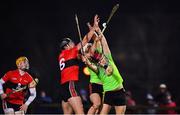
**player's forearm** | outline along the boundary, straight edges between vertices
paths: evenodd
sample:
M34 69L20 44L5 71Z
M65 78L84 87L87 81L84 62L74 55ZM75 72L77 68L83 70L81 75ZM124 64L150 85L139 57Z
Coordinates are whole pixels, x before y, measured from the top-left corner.
M106 39L104 35L103 34L100 29L97 31L100 38L103 50L105 54L110 54L111 53Z
M36 97L36 88L30 88L29 91L30 91L30 95L28 99L25 103L27 105L29 105L31 102L32 104L32 102Z
M100 40L97 36L94 40L94 42L90 50L91 54L93 55L95 51L95 50L103 48L101 46Z
M93 29L91 29L84 37L82 41L83 46L90 41L94 34L95 30Z
M83 43L84 46L87 42L91 41L90 40L93 36L95 32L96 26L97 26L99 22L99 18L98 15L95 15L94 18L94 23L92 28L89 23L88 26L90 30L86 36L85 36L83 40L84 40Z
M83 39L82 42L78 43L77 47L79 51L86 43L88 43L90 41L95 31L93 28L92 30L88 31L90 32L86 34ZM82 44L81 45L81 43L82 43Z
M97 42L95 41L94 40L93 44L90 49L90 53L93 55L96 49L97 44L96 46Z
M3 84L5 83L1 78L0 81L0 95L4 93L3 88Z
M87 59L85 63L86 65L96 73L98 73L98 69L96 65L92 63Z

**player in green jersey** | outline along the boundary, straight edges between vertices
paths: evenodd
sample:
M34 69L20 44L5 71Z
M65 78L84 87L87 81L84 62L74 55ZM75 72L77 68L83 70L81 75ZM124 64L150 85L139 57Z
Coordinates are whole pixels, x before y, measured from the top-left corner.
M105 93L104 97L104 101L102 111L101 109L101 114L108 114L112 106L116 107L115 108L116 114L124 114L126 109L125 100L125 91L123 87L123 81L122 77L119 72L114 62L107 42L98 25L97 24L96 32L98 32L99 36L102 46L103 51L102 53L96 52L94 54L95 59L94 59L98 69L98 75L100 79L103 84L103 88Z
M104 36L101 31L99 27L96 31L97 31L100 36L102 46L103 50L103 54L102 58L98 62L101 66L99 70L100 74L100 78L103 84L103 88L105 92L104 99L103 107L101 111L101 114L105 114L109 113L110 110L113 105L115 108L116 114L124 114L126 109L125 98L125 91L123 87L123 81L122 77L119 72L113 60L110 49L109 48L108 44L105 37Z
M91 43L86 44L83 48L84 52L84 57L82 54L82 59L88 67L88 69L90 73L90 82L89 86L90 96L90 101L92 102L92 106L89 109L87 114L96 114L100 112L100 109L102 104L103 88L102 83L98 76L98 70L97 66L90 61L90 60L93 55L95 50L97 50L95 42L94 42L93 46ZM96 37L94 37L94 40L96 40ZM89 27L91 26L88 23ZM101 41L97 42L98 43Z

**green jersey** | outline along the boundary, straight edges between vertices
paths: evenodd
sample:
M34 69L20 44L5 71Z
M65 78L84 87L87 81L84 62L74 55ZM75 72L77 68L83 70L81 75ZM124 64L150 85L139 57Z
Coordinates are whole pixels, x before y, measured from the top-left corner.
M123 87L123 81L122 77L119 72L115 64L111 55L112 54L110 54L105 57L108 59L109 63L113 68L113 72L112 75L108 76L105 74L105 72L104 68L100 67L99 70L99 75L101 82L102 80L103 86L104 91L111 91L116 89L120 87Z
M90 72L90 83L102 83L98 76L93 70L88 67L88 71Z

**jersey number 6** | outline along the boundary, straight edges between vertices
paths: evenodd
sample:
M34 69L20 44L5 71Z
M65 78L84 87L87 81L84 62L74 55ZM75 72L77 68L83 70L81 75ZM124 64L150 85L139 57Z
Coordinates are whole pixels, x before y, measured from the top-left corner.
M59 62L60 70L62 71L64 69L65 65L64 61L66 60L63 58L61 58Z

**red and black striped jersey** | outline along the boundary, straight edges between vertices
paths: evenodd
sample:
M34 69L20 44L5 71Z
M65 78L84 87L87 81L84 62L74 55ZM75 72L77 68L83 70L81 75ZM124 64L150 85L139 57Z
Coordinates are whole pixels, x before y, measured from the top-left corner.
M14 90L18 89L19 88L23 88L21 87L27 86L28 88L28 84L32 82L33 80L32 76L26 72L25 73L24 75L20 75L18 68L17 70L10 71L5 74L2 78L3 81L4 79L6 86L5 93L7 94L13 91ZM22 91L13 93L6 98L6 102L7 101L14 104L23 104L25 96L25 90Z
M78 55L78 51L77 47L75 47L69 50L63 50L60 54L58 59L60 68L60 73L61 79L60 83L63 84L69 81L74 80L72 81L78 80L79 70L78 61L77 59Z

